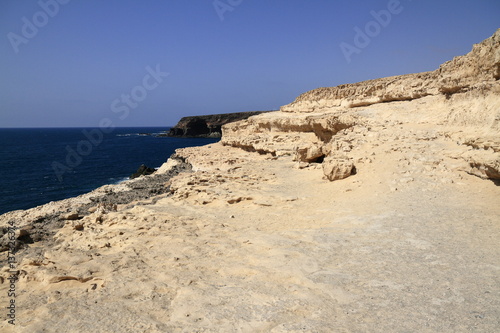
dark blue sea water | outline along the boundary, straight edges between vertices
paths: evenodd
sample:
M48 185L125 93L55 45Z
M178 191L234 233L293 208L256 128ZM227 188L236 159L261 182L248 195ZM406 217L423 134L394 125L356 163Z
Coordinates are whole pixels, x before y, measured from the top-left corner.
M0 129L0 214L17 209L26 209L50 202L83 194L103 185L117 183L127 178L142 164L152 167L159 167L178 148L203 145L218 141L218 139L198 139L159 137L152 135L144 135L140 133L161 133L169 128L116 128L106 135L99 129L66 128L32 129Z

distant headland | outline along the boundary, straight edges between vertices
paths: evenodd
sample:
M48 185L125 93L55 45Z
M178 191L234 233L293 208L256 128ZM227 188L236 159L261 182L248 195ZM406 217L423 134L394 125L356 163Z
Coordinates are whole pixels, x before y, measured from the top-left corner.
M170 130L167 134L160 136L181 137L205 137L217 138L222 136L222 126L228 123L249 119L249 117L272 111L252 111L250 112L243 112L220 114L193 116L184 117L173 127Z

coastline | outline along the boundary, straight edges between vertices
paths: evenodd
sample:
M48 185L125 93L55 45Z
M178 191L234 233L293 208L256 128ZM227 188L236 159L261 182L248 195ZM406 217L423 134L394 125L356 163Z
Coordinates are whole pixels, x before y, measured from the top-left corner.
M115 184L104 185L94 190L78 196L51 202L25 210L15 210L0 215L0 219L10 221L14 219L21 220L23 216L29 215L34 216L29 220L24 220L20 223L15 223L20 233L26 233L26 237L17 240L15 251L27 247L26 245L41 241L48 241L67 220L79 220L93 213L92 207L97 207L104 212L110 209L115 211L117 205L127 206L135 201L147 200L153 197L160 196L169 192L168 186L164 186L171 178L182 172L190 172L190 166L172 155L169 160L152 175L139 177L134 179L124 179ZM6 251L8 239L2 238L0 244L0 251ZM63 216L78 215L69 219Z
M4 174L0 193L3 199L0 205L0 214L17 209L29 209L43 204L84 194L106 184L112 184L133 174L142 163L151 166L161 166L177 148L200 145L215 142L215 139L184 139L156 137L164 127L116 128L113 133L107 134L100 140L94 141L91 154L84 155L77 154L79 141L88 147L87 137L83 134L89 132L96 133L96 128L12 129L8 131L0 131L0 140L4 144L0 155L2 159L0 169ZM62 178L60 182L58 176Z
M307 92L279 111L264 113L222 126L222 141L199 147L180 148L154 175L142 177L116 185L107 185L85 195L24 211L11 212L0 216L3 249L19 245L12 271L8 266L10 259L2 259L0 293L7 295L12 284L18 294L15 299L18 328L26 332L53 330L175 332L197 331L212 332L388 332L495 331L500 317L499 261L500 217L500 82L495 75L499 65L500 29L494 36L474 46L472 52L444 64L440 69L413 82L417 75L397 77L402 86L383 80L375 87L373 81ZM394 89L407 94L413 90L420 96L403 101ZM4 320L0 325L7 333L15 330ZM13 225L13 243L8 242L8 225ZM15 282L6 283L13 273ZM461 89L447 89L453 84Z
M220 138L222 135L222 126L223 126L229 123L248 119L249 117L273 111L251 111L247 112L242 112L219 114L182 117L178 123L174 126L165 134L160 136L188 138Z
M385 318L376 326L390 332L394 327L411 329L431 321L430 332L444 325L455 330L462 327L494 328L497 308L488 305L495 300L495 265L498 252L496 240L500 233L496 219L499 213L496 197L498 185L462 172L457 182L454 170L425 172L425 161L410 181L404 172L394 177L399 161L387 162L383 151L394 145L387 141L380 147L370 147L377 157L363 167L361 172L342 181L332 182L322 179L323 169L314 163L303 169L293 157L249 152L217 143L201 147L180 149L178 153L192 168L192 172L183 172L167 181L169 192L127 204L95 206L97 210L78 220L65 220L52 237L33 244L17 257L21 277L16 288L24 293L18 297L18 323L28 331L50 326L60 329L80 325L91 328L97 320L101 328L131 332L139 328L155 332L205 328L210 331L265 330L280 326L280 331L294 331L298 326L310 330L370 330L368 319ZM61 202L66 218L70 207L89 204L89 195ZM124 190L125 185L104 186L92 195L103 197ZM481 321L470 311L481 307ZM35 217L32 212L24 212L24 220ZM163 169L168 170L176 161L171 159ZM42 309L50 309L53 315L41 314ZM77 317L69 315L77 311L85 315ZM138 177L151 180L155 176Z

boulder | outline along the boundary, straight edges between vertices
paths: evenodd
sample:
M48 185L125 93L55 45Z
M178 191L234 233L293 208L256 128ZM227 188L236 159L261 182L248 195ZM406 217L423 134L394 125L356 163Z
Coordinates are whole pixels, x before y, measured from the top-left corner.
M321 162L324 157L324 154L322 150L322 147L314 144L311 144L307 146L297 147L295 153L295 158L294 156L295 161L304 162Z
M135 173L134 173L128 178L132 179L140 177L140 176L153 174L156 170L152 168L147 167L146 165L142 164Z
M324 174L326 178L331 181L340 180L346 178L355 173L355 167L352 161L347 159L329 157L324 160L322 165Z

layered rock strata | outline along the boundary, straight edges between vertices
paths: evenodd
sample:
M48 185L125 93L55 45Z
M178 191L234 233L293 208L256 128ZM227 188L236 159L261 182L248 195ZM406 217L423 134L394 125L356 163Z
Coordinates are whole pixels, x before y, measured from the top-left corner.
M334 87L314 89L301 95L292 103L284 106L279 109L284 112L315 112L334 107L344 107L349 108L369 105L379 103L397 101L408 101L428 96L442 95L449 97L454 94L475 90L485 91L492 89L500 78L500 33L498 30L493 36L478 44L474 45L472 51L467 55L455 57L454 59L443 64L435 71L382 78L351 84L345 84Z
M0 320L1 332L402 332L496 332L500 315L498 273L499 262L500 215L499 150L500 90L491 65L470 70L475 58L494 53L489 46L498 34L476 47L474 52L460 59L463 82L472 82L468 89L431 94L410 100L398 100L355 107L338 106L309 110L316 101L304 101L304 111L265 113L223 126L223 141L211 145L180 149L156 173L115 185L105 186L82 196L30 209L0 215L1 255L13 249L13 257L0 256L0 305L6 310L11 301L9 294L15 288L16 327ZM420 87L433 84L416 80Z
M474 46L469 54L455 58L444 64L437 71L386 78L328 88L319 88L301 95L292 103L282 107L280 111L251 117L245 121L224 125L222 143L226 145L278 156L291 155L300 163L324 163L325 178L332 180L342 179L356 172L356 159L361 158L352 151L369 142L379 146L378 138L381 133L389 135L397 127L409 127L414 124L425 125L440 132L440 136L456 142L458 148L450 158L462 161L462 169L484 178L499 179L500 167L500 82L499 78L500 58L500 29L493 36ZM400 141L402 136L396 135L394 141Z

